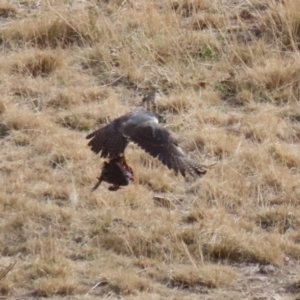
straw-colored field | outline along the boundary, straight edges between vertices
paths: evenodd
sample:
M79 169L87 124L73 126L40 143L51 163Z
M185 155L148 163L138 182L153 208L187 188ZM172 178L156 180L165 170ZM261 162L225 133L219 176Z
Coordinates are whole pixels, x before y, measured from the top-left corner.
M300 0L243 0L237 1L181 0L0 1L0 228L0 299L26 299L46 297L50 299L226 299L272 300L299 299L300 289L300 105ZM166 126L178 136L182 147L196 160L205 164L218 163L203 178L194 180L187 180L171 171L132 143L125 152L135 173L135 183L116 192L108 191L108 184L103 183L96 192L90 193L100 173L103 160L89 149L85 137L88 133L104 125L107 114L113 119L141 104L142 97L154 89L160 89L164 95L158 101L158 110L166 119Z

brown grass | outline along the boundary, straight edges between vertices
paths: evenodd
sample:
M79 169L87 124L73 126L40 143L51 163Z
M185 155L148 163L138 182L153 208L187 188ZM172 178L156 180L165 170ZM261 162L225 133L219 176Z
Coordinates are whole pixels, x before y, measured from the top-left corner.
M170 286L178 286L182 288L192 288L198 286L204 286L210 288L221 287L230 284L235 277L235 272L231 270L231 269L227 267L213 266L208 265L204 267L199 267L198 271L192 266L184 267L184 266L177 270L175 270L170 279Z
M40 51L35 51L27 55L23 53L21 57L12 67L12 73L15 73L35 77L39 76L46 77L60 67L62 63L59 53L57 53L50 51L38 52Z
M104 287L100 293L104 295L110 293L121 295L135 294L138 292L151 292L151 286L148 280L137 275L128 276L127 271L125 270L121 270L119 271L113 271L102 274L99 281Z
M211 299L240 299L278 294L283 299L294 299L299 289L299 279L291 275L300 273L299 156L300 125L299 50L300 35L299 0L271 1L222 2L181 0L177 1L53 1L0 1L0 93L0 184L0 294L9 298L44 297L51 299L86 299L111 298L142 299L198 299L204 297ZM131 143L126 150L129 162L135 173L135 183L112 193L104 182L96 192L90 193L100 173L102 160L88 149L85 134L105 124L107 116L112 119L142 104L142 96L154 89L162 90L163 96L157 103L157 109L166 120L165 126L177 135L181 144L195 159L207 164L217 161L216 165L201 179L183 179ZM276 265L277 274L259 274L260 265Z

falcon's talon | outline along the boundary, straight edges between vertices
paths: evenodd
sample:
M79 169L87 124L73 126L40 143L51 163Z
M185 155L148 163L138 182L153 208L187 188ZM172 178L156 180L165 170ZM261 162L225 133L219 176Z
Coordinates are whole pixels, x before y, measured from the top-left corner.
M107 189L110 191L116 191L121 188L119 187L121 186L114 185L111 186Z

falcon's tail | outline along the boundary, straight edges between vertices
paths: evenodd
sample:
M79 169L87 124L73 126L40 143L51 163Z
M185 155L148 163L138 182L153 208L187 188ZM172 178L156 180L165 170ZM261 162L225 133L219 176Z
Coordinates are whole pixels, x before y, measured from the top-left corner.
M200 177L206 174L208 169L209 169L215 165L217 163L214 163L210 165L203 165L196 162L190 159L185 159L185 169L182 174L182 172L180 173L184 176L186 175L185 172L185 171L191 175L195 176L195 175ZM182 170L181 168L180 172Z
M194 172L199 176L204 176L202 175L206 174L207 170L211 168L217 164L215 163L208 165L198 165L194 168Z

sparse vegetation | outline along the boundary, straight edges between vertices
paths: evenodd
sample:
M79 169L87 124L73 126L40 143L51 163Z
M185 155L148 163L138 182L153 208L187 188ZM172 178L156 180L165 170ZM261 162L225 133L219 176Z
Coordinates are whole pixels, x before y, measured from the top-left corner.
M0 135L1 153L0 170L0 293L4 298L95 299L101 298L152 299L199 299L203 293L207 299L297 299L299 293L300 225L298 208L300 203L300 112L299 108L300 90L300 27L299 0L269 1L265 0L233 1L180 0L94 1L12 1L2 0L0 4ZM94 193L89 192L100 174L102 160L88 149L85 134L105 124L108 116L112 119L141 104L142 97L154 88L164 92L156 108L166 121L166 126L178 135L183 146L198 160L207 163L218 162L201 180L184 180L132 144L127 149L128 160L135 173L135 183L115 192L108 191L105 183ZM271 265L270 273L260 269Z

